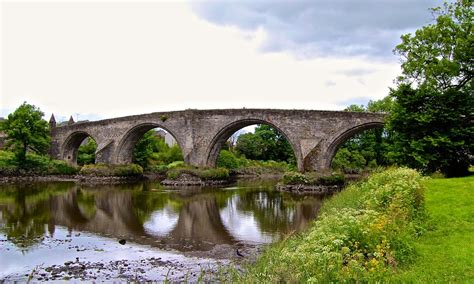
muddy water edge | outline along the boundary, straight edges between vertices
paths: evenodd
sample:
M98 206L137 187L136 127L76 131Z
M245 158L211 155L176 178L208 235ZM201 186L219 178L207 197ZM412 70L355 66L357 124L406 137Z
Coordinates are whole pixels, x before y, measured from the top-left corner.
M0 185L0 281L25 281L30 280L47 281L75 279L80 280L108 280L121 281L172 280L176 281L221 280L226 266L254 260L265 246L292 232L304 230L316 216L324 197L313 195L295 195L275 190L276 179L246 179L229 186L206 188L166 188L155 182L142 182L130 184L89 186L68 182L37 182Z

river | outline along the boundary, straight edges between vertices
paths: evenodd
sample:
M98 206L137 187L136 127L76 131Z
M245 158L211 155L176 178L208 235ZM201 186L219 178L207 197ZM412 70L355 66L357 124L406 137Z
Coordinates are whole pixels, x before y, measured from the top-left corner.
M142 281L147 280L214 280L218 271L223 267L256 257L264 245L271 243L292 232L304 230L315 217L322 203L322 197L307 195L293 195L273 190L276 180L242 180L230 186L215 188L166 188L157 183L150 182L122 185L107 185L89 186L66 182L0 185L0 281L24 281L30 280L47 281L75 279L82 280Z

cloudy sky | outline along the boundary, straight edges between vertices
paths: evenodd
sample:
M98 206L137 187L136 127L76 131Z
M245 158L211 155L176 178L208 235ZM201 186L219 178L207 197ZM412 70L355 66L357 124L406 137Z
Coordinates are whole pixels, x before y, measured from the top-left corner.
M49 116L53 111L59 119L65 119L72 115L77 119L97 119L151 112L188 109L243 108L325 109L336 110L353 103L361 104L386 96L394 78L399 74L399 58L391 53L401 36L433 21L428 8L440 5L442 1L430 0L325 0L302 1L247 1L178 2L86 1L27 2L1 1L1 73L0 116L5 116L25 101L40 107Z

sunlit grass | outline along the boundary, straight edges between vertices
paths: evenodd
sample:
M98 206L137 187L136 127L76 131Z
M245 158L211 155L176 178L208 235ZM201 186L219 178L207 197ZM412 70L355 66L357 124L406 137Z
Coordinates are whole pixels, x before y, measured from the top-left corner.
M474 175L462 178L438 179L432 179L425 181L426 186L425 203L430 219L430 230L416 240L414 245L418 255L414 263L394 274L391 280L406 282L414 282L427 283L440 282L444 283L457 282L474 283L474 277L474 179Z

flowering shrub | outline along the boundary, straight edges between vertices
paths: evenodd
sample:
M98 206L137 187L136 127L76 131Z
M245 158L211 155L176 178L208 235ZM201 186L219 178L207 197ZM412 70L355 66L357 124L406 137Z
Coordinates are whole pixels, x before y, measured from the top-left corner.
M412 259L414 252L409 241L415 236L417 225L424 216L423 197L423 189L420 182L422 177L414 170L399 168L373 174L366 182L352 185L325 203L320 216L306 233L288 239L268 249L254 266L250 267L243 279L238 279L243 281L272 282L288 281L293 282L345 282L376 281L399 265Z
M305 184L309 183L309 181L304 174L303 174L296 172L286 172L283 177L283 183L288 185L297 184Z

